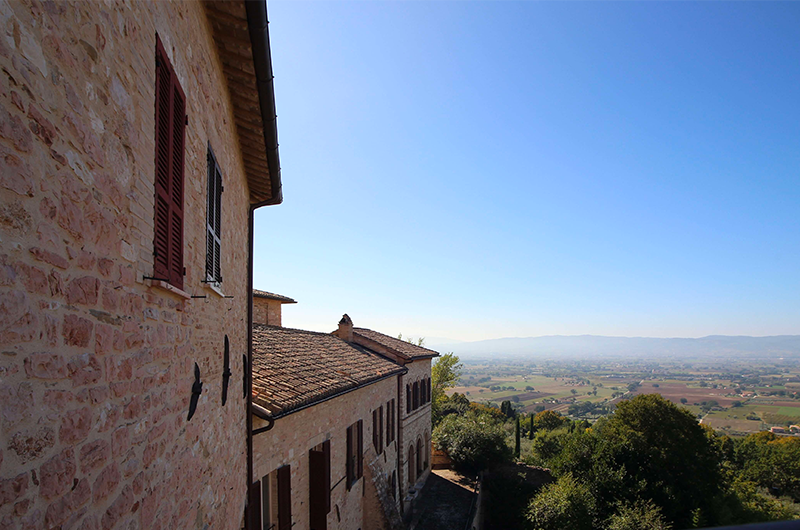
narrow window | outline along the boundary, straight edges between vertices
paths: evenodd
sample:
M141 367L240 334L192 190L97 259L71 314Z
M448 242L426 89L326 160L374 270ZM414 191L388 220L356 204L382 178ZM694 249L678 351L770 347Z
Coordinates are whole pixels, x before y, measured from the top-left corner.
M408 455L407 466L408 464L408 483L411 487L415 482L415 475L414 470L415 472L414 453L414 444L412 443L409 448Z
M377 454L381 454L381 448L379 440L379 433L378 426L379 424L378 419L379 409L372 410L372 419L373 445Z
M155 164L156 170L155 183L154 218L154 277L168 282L178 288L183 289L184 268L183 263L183 227L184 147L186 117L185 112L185 96L161 42L157 35L156 41L155 138Z
M406 395L407 413L411 412L412 399L411 394L411 385L407 383L406 390Z
M356 479L360 479L363 475L363 421L359 420L356 424L357 443L356 446L356 470L357 472Z
M378 434L378 454L381 454L383 451L383 439L384 441L383 432L383 406L380 406L378 410L378 430L377 428Z
M221 194L223 190L221 170L209 144L207 154L208 176L207 209L206 229L207 233L206 281L218 284L222 282L221 267Z
M412 398L413 400L412 409L415 410L419 407L419 382L414 382L413 385L413 389Z
M309 451L309 524L310 530L320 530L326 528L327 515L331 510L330 481L330 440L316 446Z
M363 447L363 422L361 419L347 428L347 458L346 465L347 489L349 490L358 479L362 477L363 473L363 463L362 459Z
M394 439L393 434L393 425L394 403L395 399L393 399L386 403L386 443L387 447Z
M416 446L417 466L417 477L421 476L423 469L423 451L422 442L421 438L418 438Z
M291 469L289 465L281 466L277 471L278 523L278 530L288 530L292 527L291 516Z

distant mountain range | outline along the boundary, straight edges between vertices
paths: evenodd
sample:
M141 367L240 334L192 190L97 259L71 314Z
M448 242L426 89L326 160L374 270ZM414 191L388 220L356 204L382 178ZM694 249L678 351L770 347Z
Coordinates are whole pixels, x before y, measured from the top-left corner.
M557 336L494 339L473 342L439 343L429 346L439 352L453 352L465 359L535 358L574 359L598 357L656 359L746 358L768 361L773 360L800 360L800 335L790 335L761 337L716 335L699 338L662 338L597 336L593 335Z

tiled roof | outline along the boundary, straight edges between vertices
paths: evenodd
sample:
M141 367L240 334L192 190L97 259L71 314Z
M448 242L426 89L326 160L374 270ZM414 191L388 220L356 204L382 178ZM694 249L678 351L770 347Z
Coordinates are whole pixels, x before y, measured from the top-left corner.
M373 352L354 344L348 343L330 334L263 325L253 324L253 402L267 409L277 418L297 409L323 400L328 397L360 387L391 375L406 373L406 369Z
M385 347L395 351L404 357L411 359L439 356L439 353L433 350L412 344L403 340L399 339L365 328L353 328L354 335L358 335L378 343Z
M253 297L265 298L279 301L283 303L297 303L294 299L281 295L261 290L253 289Z

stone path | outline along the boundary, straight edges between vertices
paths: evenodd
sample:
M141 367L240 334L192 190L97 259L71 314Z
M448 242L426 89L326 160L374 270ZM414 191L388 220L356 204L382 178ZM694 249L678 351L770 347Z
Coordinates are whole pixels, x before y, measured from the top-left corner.
M473 517L475 508L473 504L476 498L474 479L470 479L450 470L433 470L428 478L417 503L414 508L414 512L409 530L464 530Z

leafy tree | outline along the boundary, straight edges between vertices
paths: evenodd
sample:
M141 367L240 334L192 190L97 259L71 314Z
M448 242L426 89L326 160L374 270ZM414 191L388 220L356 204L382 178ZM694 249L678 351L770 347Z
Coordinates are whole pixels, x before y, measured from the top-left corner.
M505 440L505 434L500 423L488 415L469 412L464 415L447 415L434 430L434 441L438 449L447 452L457 470L474 474L491 467L504 461L509 461L511 457L510 450Z
M520 455L520 417L516 415L515 438L515 445L514 454L517 459Z
M491 406L485 405L480 403L470 402L469 405L469 410L477 414L485 414L491 417L497 421L504 421L506 417L498 408Z
M506 400L501 403L500 411L508 418L512 418L516 415L510 400Z
M533 413L530 417L529 440L533 440L536 429L534 422L534 416Z
M555 429L563 425L568 420L558 413L551 410L544 410L536 414L534 421L537 429L541 429L550 430Z
M425 337L419 337L419 338L415 340L410 337L408 337L404 339L402 333L400 333L397 338L400 340L406 340L404 341L421 347L424 346L425 341Z
M662 508L666 520L679 527L688 527L691 523L689 513L692 509L711 506L714 498L719 492L720 477L718 465L718 457L714 447L691 413L656 394L640 395L619 404L602 429L603 440L616 464L624 467L627 472L625 487L630 500L635 495L652 500Z
M435 426L443 418L441 409L443 402L446 398L446 390L455 386L460 378L463 366L460 362L460 358L451 352L445 354L438 358L431 368L431 401L432 421Z
M557 482L547 485L533 498L528 507L527 518L533 530L561 530L565 529L578 530L592 530L595 526L596 504L589 488L571 475L567 474L559 478Z
M685 404L689 401L685 398L681 398L680 401L683 404Z

